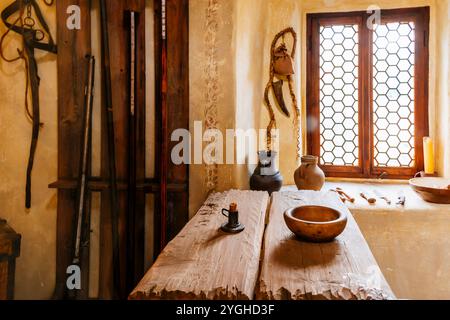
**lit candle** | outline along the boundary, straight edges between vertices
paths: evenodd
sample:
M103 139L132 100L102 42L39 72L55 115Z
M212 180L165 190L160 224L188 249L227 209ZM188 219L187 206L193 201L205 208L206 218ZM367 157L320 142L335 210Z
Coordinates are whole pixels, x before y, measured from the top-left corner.
M424 144L423 142L424 148L424 158L425 170L425 174L434 174L435 172L434 146L433 141L430 137L424 137Z

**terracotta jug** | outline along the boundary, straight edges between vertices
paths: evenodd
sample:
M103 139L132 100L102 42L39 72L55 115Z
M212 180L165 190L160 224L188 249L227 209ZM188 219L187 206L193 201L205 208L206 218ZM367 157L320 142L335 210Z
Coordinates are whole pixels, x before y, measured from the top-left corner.
M294 179L298 189L301 190L309 190L320 191L325 183L325 175L318 165L318 157L308 155L301 158L301 166L295 171L294 175Z

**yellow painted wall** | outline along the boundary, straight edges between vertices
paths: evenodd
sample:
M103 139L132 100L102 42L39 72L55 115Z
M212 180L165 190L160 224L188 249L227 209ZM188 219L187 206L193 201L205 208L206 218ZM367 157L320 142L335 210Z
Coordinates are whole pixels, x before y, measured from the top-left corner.
M57 77L56 56L51 54L37 52L41 82L40 92L41 112L41 120L46 125L41 129L40 137L33 170L32 199L32 208L27 211L24 206L26 169L31 135L31 125L25 114L24 104L25 76L23 63L18 62L10 64L0 59L0 216L8 220L9 224L18 232L22 234L22 242L21 255L17 261L16 278L16 299L50 299L54 289L55 267L56 211L56 191L48 189L48 184L56 180L57 171ZM50 26L53 35L56 36L55 24L56 19L54 6L48 9L43 7L43 12ZM6 54L10 56L15 54L18 43L16 36L11 36L5 43ZM12 1L6 0L0 0L0 10L4 9ZM4 25L0 22L0 34L5 31Z
M198 0L189 1L190 19L190 28L189 32L190 40L189 56L190 62L190 132L194 134L194 121L203 121L203 130L205 130L205 115L206 105L213 112L217 114L217 128L221 130L234 126L235 106L235 74L233 70L235 63L234 51L235 45L233 40L234 36L235 16L236 9L234 1ZM193 164L190 168L190 211L191 215L195 213L201 204L206 198L209 188L207 184L206 168L205 164ZM218 174L218 189L227 189L233 187L234 175L231 166L222 166ZM210 32L206 34L207 27Z
M280 0L190 0L190 35L191 39L190 54L191 82L190 113L191 121L204 119L204 108L208 89L205 84L205 68L208 63L216 63L219 77L218 82L217 110L220 129L239 127L246 128L253 126L264 129L267 124L267 115L261 101L264 86L268 78L269 47L274 34L283 28L293 24L298 31L301 41L304 45L305 17L307 12L345 10L363 10L374 1L326 0L320 1ZM57 170L56 65L56 56L38 53L40 67L42 119L46 126L42 130L36 158L33 179L33 207L29 212L24 209L25 174L31 131L31 126L25 116L23 105L24 85L25 81L23 65L19 63L10 64L0 61L0 216L7 219L10 223L23 237L22 253L17 262L16 287L16 297L20 299L49 299L53 291L55 266L56 204L56 192L47 188L48 183L56 180ZM450 177L450 127L448 66L449 50L449 0L383 0L378 2L382 8L427 5L431 5L430 78L430 91L431 127L438 143L438 166L441 172ZM295 167L295 148L290 131L293 123L278 113L279 125L284 138L281 143L281 170L287 183L293 183L292 174ZM251 169L246 166L224 166L219 168L219 190L235 187L247 187ZM207 189L204 165L193 165L191 169L191 189L190 213L194 213L205 198ZM217 1L217 21L216 60L210 61L204 32L206 17L205 12L210 1ZM295 61L302 71L297 75L296 88L299 100L304 101L305 94L304 79L305 61L304 50L299 50ZM55 35L55 7L43 11ZM8 55L13 53L17 43L15 39L6 41ZM11 1L0 0L0 11ZM0 32L4 32L4 26L0 23Z
M217 106L218 128L225 134L225 129L266 129L269 119L263 100L264 88L269 78L270 46L274 36L283 28L293 25L297 30L301 27L300 2L289 0L191 0L190 5L190 114L191 125L194 121L203 121L211 87L206 81L210 64L217 65L218 80L213 84L218 87ZM278 126L281 132L280 147L280 167L286 183L293 183L293 173L297 166L295 136L293 132L293 120L285 117L278 111L276 111ZM219 165L217 191L233 188L248 188L250 176L255 167L254 165ZM191 165L190 172L191 185L190 202L190 214L194 214L206 197L208 189L206 185L206 166L202 165ZM209 21L217 26L213 43L215 55L211 55L211 41L204 33ZM300 73L298 73L295 88L298 100L300 97ZM212 17L207 15L207 8L214 6L216 14ZM300 50L297 50L296 62L298 71L300 66ZM246 159L253 157L246 151ZM286 102L288 96L286 91Z
M190 2L191 80L191 121L204 119L205 97L208 87L204 80L205 68L210 61L205 53L205 37L206 9L208 5L215 4L217 19L216 40L218 44L216 57L219 77L217 84L220 94L217 104L219 111L217 117L219 124L218 128L223 131L227 128L265 128L270 120L263 102L263 91L268 79L270 44L275 34L283 28L293 25L299 36L299 47L295 59L298 72L295 78L297 97L301 103L302 115L306 113L306 13L366 10L371 5L377 4L381 9L424 6L430 6L430 88L429 92L430 134L436 141L437 148L436 153L438 171L441 175L450 176L449 118L449 84L448 77L449 43L448 0L356 0L263 0L244 1L240 0L194 0ZM292 120L275 111L280 131L280 169L286 184L293 184L293 173L297 166L295 143ZM236 166L231 172L228 166L220 165L218 191L232 187L247 188L249 178L254 166ZM206 196L205 179L205 168L201 165L192 165L191 170L191 185L196 187L195 192L191 192L190 213L194 214ZM303 116L303 154L306 144L305 125L306 121Z

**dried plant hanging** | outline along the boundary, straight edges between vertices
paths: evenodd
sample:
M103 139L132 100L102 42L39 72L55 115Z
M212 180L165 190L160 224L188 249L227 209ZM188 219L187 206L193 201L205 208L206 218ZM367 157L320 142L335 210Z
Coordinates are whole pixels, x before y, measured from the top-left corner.
M267 127L267 150L272 150L272 138L271 131L277 128L276 120L274 110L269 98L269 93L272 88L274 95L277 104L285 116L290 117L290 115L283 96L283 86L286 81L288 85L294 111L294 130L296 135L297 147L297 158L299 157L301 145L300 128L300 109L298 105L296 96L294 91L293 78L295 71L293 58L295 55L297 44L297 35L293 28L290 27L283 30L276 35L271 45L270 72L270 76L264 92L264 101L269 113L270 121ZM284 36L291 34L293 38L293 46L290 54L289 55ZM277 45L281 41L281 43Z

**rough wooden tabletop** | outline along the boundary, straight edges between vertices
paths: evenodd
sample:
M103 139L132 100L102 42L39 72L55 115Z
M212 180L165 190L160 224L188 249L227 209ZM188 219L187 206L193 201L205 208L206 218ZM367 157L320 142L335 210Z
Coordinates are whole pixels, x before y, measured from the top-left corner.
M335 193L321 193L309 191L287 191L273 194L268 224L265 233L261 271L256 292L256 299L275 299L279 300L292 299L298 300L305 299L386 299L395 298L353 217L348 210L338 199ZM285 210L302 204L315 205L327 205L348 212L348 223L346 229L334 242L321 244L306 243L298 240L285 225L283 214Z
M227 192L212 194L205 203L194 218L190 221L176 238L168 244L155 263L132 293L129 299L253 299L257 280L266 213L269 198L267 192L243 191L232 190ZM245 229L242 233L235 235L228 235L219 230L220 226L228 220L221 213L221 208L227 208L231 202L237 203L241 222L245 225Z

